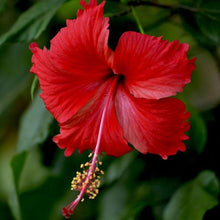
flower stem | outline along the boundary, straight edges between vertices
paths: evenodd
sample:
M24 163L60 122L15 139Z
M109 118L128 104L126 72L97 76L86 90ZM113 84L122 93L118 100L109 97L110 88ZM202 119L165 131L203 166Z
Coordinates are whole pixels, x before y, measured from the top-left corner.
M144 31L144 30L137 15L136 10L132 5L131 7L132 13L137 23L140 33L145 34Z

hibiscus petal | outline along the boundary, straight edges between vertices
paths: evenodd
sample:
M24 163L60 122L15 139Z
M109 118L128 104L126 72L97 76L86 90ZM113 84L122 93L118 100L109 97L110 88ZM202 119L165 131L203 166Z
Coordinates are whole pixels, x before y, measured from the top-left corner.
M61 69L54 63L50 56L50 52L44 48L44 51L36 47L31 50L35 52L32 58L33 65L30 71L37 75L40 83L40 87L43 93L40 95L44 101L45 104L48 110L51 112L58 122L62 123L70 119L95 93L99 85L103 83L103 79L101 78L95 81L89 78L81 78L80 76L76 76Z
M125 75L125 83L131 93L136 97L154 99L158 99L175 95L177 92L181 92L184 85L190 82L190 77L192 72L195 67L194 63L196 58L189 60L187 58L188 45L184 43L181 44L176 40L170 43L166 40L161 40L161 37L156 37L134 32L125 32L120 39L115 52L113 64L115 73Z
M108 46L108 40L109 32L108 28L109 24L109 18L103 17L104 9L104 2L97 6L94 6L94 1L88 6L82 0L81 4L86 8L76 19L72 20L67 20L67 27L61 29L59 33L51 40L51 45L50 52L51 56L56 63L61 69L69 72L75 75L79 75L83 77L97 78L97 77L105 75L106 73L110 71L110 67L106 64L111 62L113 52Z
M108 64L110 61L112 56L112 52L108 47L107 43L109 31L107 30L108 24L108 18L103 18L103 11L104 3L97 6L95 1L93 0L81 15L74 20L68 20L67 27L63 28L51 41L51 49L47 50L45 47L42 51L35 43L30 44L30 48L33 53L32 61L33 65L30 71L39 77L40 86L43 92L41 96L48 110L52 113L59 123L63 123L73 117L73 116L95 93L98 88L108 77L111 72Z
M186 109L184 103L177 99L173 98L166 98L158 100L149 100L141 98L135 98L126 90L121 86L119 86L116 96L116 112L119 123L123 131L124 136L127 141L133 145L136 149L142 153L151 153L160 155L162 158L166 159L170 155L176 154L177 150L184 151L186 147L182 141L189 138L184 134L189 128L189 122L185 122L190 116L189 112L186 112Z
M107 97L107 93L111 85L112 79L109 79L102 85L97 93L94 98L81 109L77 113L71 120L63 124L60 124L60 134L54 137L54 141L62 149L66 148L65 152L65 156L70 156L76 148L80 153L87 149L94 149L96 145L100 124L102 114L106 101ZM104 125L101 138L101 142L100 146L99 153L104 152L108 155L117 156L121 156L132 150L128 145L127 141L123 137L122 130L119 125L115 113L114 100L114 96L112 96L108 105L104 122Z

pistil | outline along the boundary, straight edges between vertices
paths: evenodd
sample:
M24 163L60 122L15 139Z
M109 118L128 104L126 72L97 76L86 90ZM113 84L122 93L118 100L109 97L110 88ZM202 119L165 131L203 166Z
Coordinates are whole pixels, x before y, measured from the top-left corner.
M88 162L84 164L81 164L81 168L84 169L82 173L78 172L76 173L76 177L74 177L72 182L71 185L71 190L76 190L80 191L80 192L76 199L68 205L67 206L63 208L63 215L67 218L69 218L80 201L84 202L84 197L83 199L84 193L88 195L90 199L94 199L97 195L99 191L100 181L100 175L105 173L101 170L100 170L98 166L102 164L101 163L98 159L98 155L100 147L101 140L106 113L109 104L113 94L114 90L115 87L119 78L119 76L114 76L108 95L107 95L101 118L98 135L94 153L89 155L89 157L93 157L92 158L91 162Z

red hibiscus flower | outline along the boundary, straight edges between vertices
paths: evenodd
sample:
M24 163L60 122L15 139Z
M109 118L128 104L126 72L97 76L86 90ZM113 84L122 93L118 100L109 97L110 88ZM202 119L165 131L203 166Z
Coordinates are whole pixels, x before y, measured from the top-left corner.
M87 149L93 150L93 157L90 163L81 166L86 168L82 174L78 173L72 183L72 188L80 191L79 197L62 210L65 216L69 218L78 202L83 199L83 194L87 193L90 198L94 198L98 191L99 181L95 177L102 173L98 167L97 155L104 152L108 155L121 156L132 150L128 143L142 153L150 153L157 154L165 159L170 155L176 154L178 150L185 151L184 141L188 138L184 133L190 128L187 120L190 116L181 100L169 97L183 90L184 85L190 82L190 77L194 67L195 58L189 60L187 57L188 45L177 41L169 42L158 37L151 36L130 31L123 33L114 52L108 47L109 23L109 18L103 16L104 1L99 6L96 0L90 0L89 4L82 0L80 2L84 9L79 9L76 20L67 20L67 27L61 29L59 33L51 40L50 50L45 49L39 49L36 43L31 43L30 48L33 53L31 72L38 76L42 92L41 96L47 108L60 124L60 133L53 139L61 149L65 149L65 156L70 156L76 148L81 152Z

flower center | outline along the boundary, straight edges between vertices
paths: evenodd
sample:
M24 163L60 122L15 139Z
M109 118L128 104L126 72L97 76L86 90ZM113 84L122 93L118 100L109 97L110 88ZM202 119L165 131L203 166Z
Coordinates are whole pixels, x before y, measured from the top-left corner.
M99 190L98 189L100 185L100 175L105 173L103 171L99 169L98 165L102 165L98 158L98 155L100 147L101 139L103 131L103 127L105 119L107 109L109 105L109 103L114 92L114 89L117 83L120 79L122 75L118 75L114 77L113 76L111 86L108 93L103 110L100 123L98 135L96 145L93 154L90 154L89 157L92 157L91 161L84 164L81 164L81 168L84 169L82 173L78 172L76 173L76 177L74 177L71 183L71 190L77 190L80 192L76 199L68 205L67 206L63 208L63 215L67 218L69 218L80 201L84 202L84 197L83 199L84 193L88 195L90 199L94 199L97 195Z
M121 74L118 75L118 80L119 82L123 82L125 78L125 76Z

